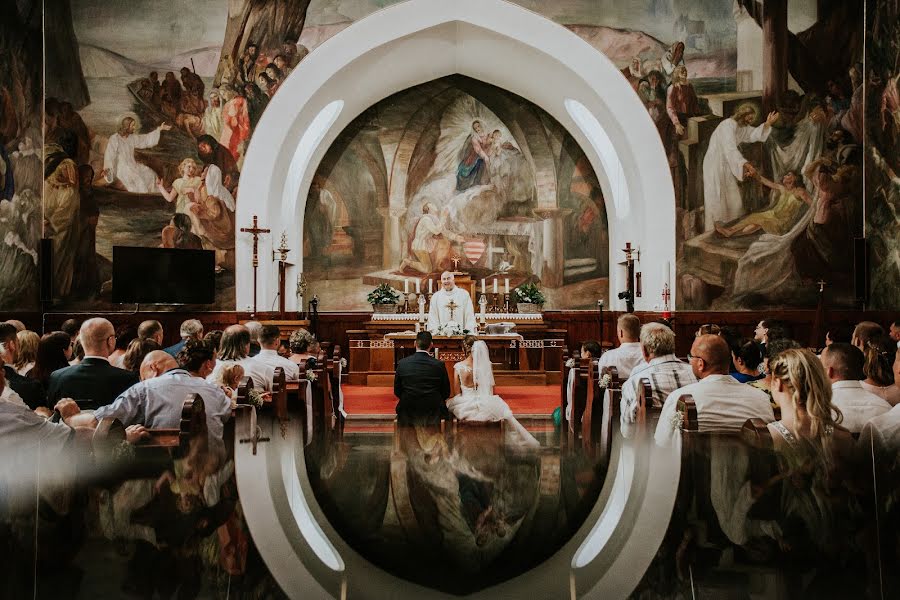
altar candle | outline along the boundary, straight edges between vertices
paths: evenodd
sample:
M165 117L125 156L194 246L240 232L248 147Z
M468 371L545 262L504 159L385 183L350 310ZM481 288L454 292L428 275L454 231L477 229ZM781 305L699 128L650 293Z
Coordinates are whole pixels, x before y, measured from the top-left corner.
M404 294L408 294L409 292L409 280L408 278L404 278Z
M421 281L417 278L415 281L415 292L417 295L420 294L420 283Z
M496 294L498 293L498 280L496 277L493 281L493 293Z
M428 293L429 295L432 294L432 279L429 278L428 281Z
M486 293L486 282L485 278L482 278L481 281L481 293L484 294Z
M510 282L509 278L505 278L505 294L507 294L507 296L510 292L509 282Z

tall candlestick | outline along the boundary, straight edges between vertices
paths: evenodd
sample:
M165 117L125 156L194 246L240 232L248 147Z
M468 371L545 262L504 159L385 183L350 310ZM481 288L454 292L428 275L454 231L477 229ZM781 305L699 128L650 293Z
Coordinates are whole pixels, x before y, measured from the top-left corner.
M404 278L404 294L408 294L409 292L409 280L408 278Z
M496 294L498 293L498 280L496 277L493 281L493 293Z
M432 279L429 278L428 281L428 293L429 295L432 294Z
M482 278L481 281L481 293L484 294L486 293L486 282L485 278Z
M415 281L415 292L417 295L420 294L420 285L421 281L417 278Z
M509 282L510 282L509 278L505 278L505 289L504 293L508 295L510 293L510 289Z

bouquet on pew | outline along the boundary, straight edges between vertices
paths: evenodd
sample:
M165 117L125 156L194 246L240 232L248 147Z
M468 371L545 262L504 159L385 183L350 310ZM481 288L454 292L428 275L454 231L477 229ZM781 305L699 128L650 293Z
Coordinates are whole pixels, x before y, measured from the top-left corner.
M317 381L317 376L315 372L312 370L307 370L305 373L305 377L308 381L313 382Z
M264 394L260 391L256 389L249 389L248 392L248 403L258 409L262 407L264 403Z

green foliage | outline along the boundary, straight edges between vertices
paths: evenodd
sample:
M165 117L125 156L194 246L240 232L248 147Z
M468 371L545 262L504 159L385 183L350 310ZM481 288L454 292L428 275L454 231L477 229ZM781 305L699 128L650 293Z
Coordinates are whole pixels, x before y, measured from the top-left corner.
M515 297L518 302L538 304L544 304L545 300L544 296L535 283L531 282L524 283L515 289Z
M366 300L371 304L395 304L399 302L401 294L384 282L369 293Z

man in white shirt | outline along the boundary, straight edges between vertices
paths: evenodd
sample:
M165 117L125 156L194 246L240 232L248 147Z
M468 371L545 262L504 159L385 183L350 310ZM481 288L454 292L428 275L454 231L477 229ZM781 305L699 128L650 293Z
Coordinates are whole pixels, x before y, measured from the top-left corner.
M891 409L891 405L880 397L865 390L862 386L860 380L865 378L863 371L865 359L863 354L859 349L848 343L832 343L822 352L821 362L832 385L832 404L841 411L843 418L840 424L852 433L860 433L867 422Z
M633 369L627 381L623 384L621 406L621 429L624 436L629 437L636 419L638 390L642 379L647 379L650 383L653 398L660 403L673 391L697 380L690 366L679 360L675 355L675 334L670 328L660 323L645 324L640 330L640 343L644 362Z
M283 368L286 381L299 381L299 366L295 363L279 355L277 350L280 345L280 331L277 325L263 325L260 330L259 341L261 348L259 353L253 358L274 368L279 367Z
M446 271L441 276L441 289L434 293L431 299L427 325L427 330L434 334L442 326L452 322L459 324L465 330L473 334L476 330L476 323L473 303L468 291L456 287L453 273Z
M899 349L900 347L900 319L895 319L891 324L889 328L889 332L890 338L896 342Z
M657 444L664 447L670 446L678 426L674 419L677 409L677 402L682 396L692 395L696 406L700 430L738 431L748 419L759 418L768 423L775 420L772 406L767 394L751 386L740 383L729 375L731 355L728 345L723 338L717 335L704 335L695 339L689 355L690 366L699 381L676 390L669 395L664 403L655 434Z
M627 313L619 317L617 323L617 334L620 346L601 355L597 366L601 369L606 366L616 366L619 378L627 379L634 368L644 362L644 358L639 339L641 328L641 324L639 318L633 314Z

